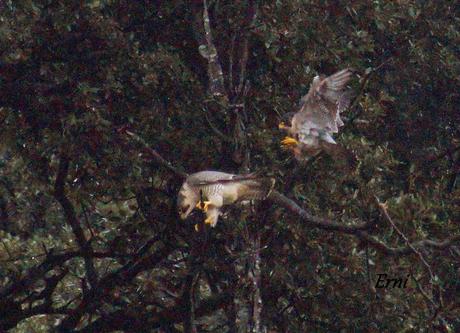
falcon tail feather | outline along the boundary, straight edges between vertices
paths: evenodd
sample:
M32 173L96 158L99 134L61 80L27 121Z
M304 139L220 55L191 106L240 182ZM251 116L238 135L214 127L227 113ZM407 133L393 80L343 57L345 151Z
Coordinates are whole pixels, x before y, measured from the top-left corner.
M242 180L242 189L239 198L240 201L245 200L250 200L257 199L261 200L265 199L269 196L273 189L275 184L275 179L270 177L258 177L260 178Z

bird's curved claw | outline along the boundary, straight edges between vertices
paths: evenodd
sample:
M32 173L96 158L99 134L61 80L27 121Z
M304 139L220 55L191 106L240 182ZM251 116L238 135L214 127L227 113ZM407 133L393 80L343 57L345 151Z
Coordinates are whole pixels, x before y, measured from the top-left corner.
M209 208L209 206L213 203L210 201L199 201L196 206L196 208L197 208L205 212L207 212Z
M281 144L285 146L289 146L298 145L299 143L296 139L287 136L287 137L284 138L281 142Z

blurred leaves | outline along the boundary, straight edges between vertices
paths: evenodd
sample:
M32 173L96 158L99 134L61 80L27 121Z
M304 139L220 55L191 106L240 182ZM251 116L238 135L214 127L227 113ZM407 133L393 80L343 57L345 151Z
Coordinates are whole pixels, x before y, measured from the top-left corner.
M427 331L443 324L445 331L459 331L458 248L424 252L440 287L434 297L445 305L434 310L414 282L405 290L371 290L375 275L383 272L391 276L414 275L423 290L430 289L429 276L415 256L388 257L363 245L352 236L310 228L277 206L264 210L263 222L256 208L230 209L217 227L205 235L194 233L192 224L201 218L198 213L188 221L178 221L175 211L175 197L181 180L152 162L139 146L124 139L121 127L137 133L163 157L190 172L213 168L236 173L238 168L229 153L234 147L223 139L232 135L234 115L209 96L206 58L210 56L207 46L196 41L193 29L193 5L185 1L77 1L59 2L34 0L0 3L0 291L25 277L51 255L79 251L72 232L53 194L59 158L64 151L71 160L65 189L88 240L99 257L93 259L99 277L114 275L142 248L145 267L118 287L109 289L94 304L93 313L83 316L78 327L84 328L120 310L128 321L137 317L145 327L184 329L178 314L164 313L177 306L185 312L181 297L191 272L200 272L193 298L197 309L210 298L229 292L241 311L234 318L248 322L249 283L245 274L251 254L249 235L261 231L263 326L273 331ZM412 242L426 238L440 240L459 233L460 208L460 146L459 80L460 76L458 6L454 1L288 1L258 1L256 20L248 26L243 20L246 2L214 1L208 4L213 38L227 82L233 73L231 57L240 57L238 42L232 55L232 38L248 32L249 54L246 72L250 89L244 101L244 123L251 154L251 171L262 170L277 177L277 189L296 200L310 212L339 221L375 220L375 229L368 231L393 247L406 245L380 215L373 196L385 202L396 225ZM346 113L345 127L336 139L358 157L357 169L349 172L325 154L306 165L299 165L278 145L282 135L276 127L285 113L295 110L315 74L331 74L342 67L352 67L358 73L352 85L357 94L355 106ZM26 315L12 332L47 331L60 324L88 293L84 263L81 254L47 270L47 278L68 271L52 293L52 309ZM233 305L222 303L221 307L196 317L199 331L226 332ZM41 279L7 300L26 310L37 305L33 298L45 288L45 279ZM148 310L148 323L140 310ZM211 122L220 134L210 129Z

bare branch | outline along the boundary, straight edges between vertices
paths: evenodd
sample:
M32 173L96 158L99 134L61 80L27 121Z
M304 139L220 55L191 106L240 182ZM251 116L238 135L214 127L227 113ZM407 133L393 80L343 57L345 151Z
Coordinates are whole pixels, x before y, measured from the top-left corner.
M224 83L224 78L223 73L219 59L217 50L213 42L213 40L208 9L206 0L203 0L203 15L202 13L204 32L204 42L207 44L202 44L202 41L199 41L201 45L199 47L200 54L207 60L208 64L208 69L209 85L208 89L210 94L214 96L228 98L225 92Z
M62 206L67 223L70 225L78 245L83 253L87 277L88 281L92 288L96 287L98 278L92 259L91 254L93 251L90 243L86 239L83 230L77 217L74 208L72 204L65 194L65 180L68 174L69 162L68 157L62 154L60 159L58 172L56 178L54 191L54 195L56 199Z
M183 304L180 302L172 307L160 312L145 311L145 308L133 308L117 310L107 315L101 317L77 332L104 332L116 330L126 330L131 332L136 331L144 331L148 326L149 330L168 327L168 332L172 330L173 324L183 321L186 314L183 310ZM196 317L201 317L209 314L213 312L217 309L222 308L232 301L231 294L227 291L223 291L217 295L211 296L201 301L195 312Z
M207 112L206 111L205 109L204 116L208 124L211 129L223 142L228 143L233 143L233 140L229 137L222 133L211 121L208 116Z
M341 222L336 222L332 220L319 217L312 215L302 208L295 202L277 191L272 191L267 200L283 207L302 220L311 224L315 227L325 230L332 230L347 234L354 235L374 248L384 253L391 255L408 255L414 252L410 247L406 246L394 248L389 246L383 242L368 234L365 230L370 229L375 223L371 221L367 222L361 222L348 225ZM415 248L429 247L440 250L447 248L455 244L460 242L460 235L456 235L442 241L437 241L426 239L411 244ZM155 151L147 146L145 142L135 134L129 132L128 135L143 143L145 148L154 152L152 155L160 165L167 167L171 172L183 179L187 177L187 173L181 171L173 166Z
M242 42L242 54L240 62L240 67L239 82L238 87L236 90L235 88L237 100L239 99L245 96L243 96L244 86L246 82L246 73L248 57L248 47L249 49L248 42L248 38L246 34L245 35Z
M240 49L241 58L239 63L240 65L239 81L238 88L234 89L236 94L236 100L244 98L247 93L247 89L244 88L247 83L246 76L248 58L249 50L249 45L248 40L250 28L253 25L256 18L256 6L254 0L248 0L248 7L245 14L245 19L241 27L241 31L242 39L239 44L241 45L241 51Z
M199 272L196 272L192 266L184 281L184 288L182 296L181 302L186 310L184 316L183 323L184 321L184 333L195 333L197 332L195 320L195 309L194 292L196 283L199 278Z
M141 272L154 267L167 258L168 256L175 248L172 244L168 243L159 249L154 253L144 258L139 258L156 242L157 238L155 237L146 242L144 246L142 246L129 262L117 270L109 273L100 279L99 284L99 288L94 289L94 288L85 293L83 298L76 308L71 312L69 316L65 318L59 326L58 330L65 332L69 331L75 328L83 315L96 306L101 301L101 297L108 295L117 286L125 285L131 282L131 280Z
M172 164L165 159L155 150L149 147L149 145L140 137L134 133L130 131L125 128L120 128L118 132L127 134L128 136L132 138L137 142L141 144L145 152L151 157L156 160L157 163L165 167L170 171L176 175L184 179L188 176L188 174L171 165Z
M390 247L381 241L370 235L367 232L359 231L356 235L362 240L364 241L374 248L386 254L398 256L414 254L413 253L412 249L406 246L398 247L396 248ZM429 247L440 250L447 248L457 243L460 243L460 235L456 235L441 241L435 241L427 239L412 243L412 246L417 249L420 248Z
M231 95L235 94L235 92L233 88L234 87L233 78L233 70L234 70L233 66L234 60L234 51L236 39L236 33L234 33L231 39L231 43L229 53L229 59L228 78L228 87Z
M425 293L422 287L415 278L413 275L412 277L416 283L419 290L425 298L429 300L430 305L432 305L436 308L439 308L441 305L436 304L433 298L434 276L431 267L428 263L424 257L411 243L407 237L396 225L390 216L387 209L387 204L380 202L377 196L374 196L379 209L386 220L390 223L393 228L398 234L405 242L409 249L411 250L418 256L420 260L426 268L429 273L430 279L430 296ZM440 298L442 294L441 287L439 287L439 292ZM432 311L436 313L437 309Z
M381 68L393 59L393 58L394 57L390 56L377 66L370 69L370 71L365 74L361 82L360 88L359 88L358 92L351 101L349 105L348 110L349 110L353 109L366 90L368 83L373 74L374 74ZM360 113L361 112L357 112L357 113L350 117L349 121L346 123L350 124L353 123L354 120L359 117Z
M328 230L333 230L349 234L359 234L359 231L368 229L375 224L370 222L365 223L361 223L352 225L347 225L343 223L338 223L331 220L314 216L309 213L292 200L288 198L280 193L276 191L272 191L272 192L267 199L285 208L299 217L303 220L309 223L318 228Z
M413 246L409 240L402 231L398 228L389 215L386 204L380 202L377 196L374 196L375 199L377 203L378 207L382 214L385 218L391 225L393 228L404 241L411 251L412 250L418 256L423 264L427 269L429 273L430 277L431 283L433 283L434 279L433 273L431 267L420 252L415 248Z
M24 291L35 282L40 279L44 277L47 272L53 269L57 266L61 265L68 260L75 257L75 253L67 253L60 255L55 255L50 253L43 262L39 265L30 269L27 276L23 278L13 282L11 285L0 292L0 299L4 299L8 297L16 295Z
M252 253L249 258L249 262L250 266L248 277L251 282L252 302L252 328L251 332L261 332L261 316L263 303L261 293L261 259L260 254L261 236L261 232L257 231L253 237L252 235L252 248L250 249Z

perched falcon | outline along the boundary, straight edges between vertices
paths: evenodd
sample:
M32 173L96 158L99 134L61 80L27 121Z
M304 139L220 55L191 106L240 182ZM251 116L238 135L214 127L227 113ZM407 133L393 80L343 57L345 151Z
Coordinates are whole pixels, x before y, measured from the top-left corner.
M305 160L317 154L322 150L329 152L340 150L336 145L333 134L338 132L339 127L344 126L344 124L339 114L349 106L351 93L346 87L351 77L352 73L351 69L344 69L328 77L321 75L314 78L307 94L303 96L300 102L300 110L291 118L291 126L289 127L281 123L279 127L287 131L290 136L285 137L282 141L283 146L292 149L297 160Z
M238 175L215 171L202 171L189 175L182 185L178 195L177 204L178 209L181 219L186 219L195 207L201 209L206 213L205 223L215 226L221 213L222 206L245 200L263 199L267 197L273 189L275 181L273 178L259 176L255 174Z

